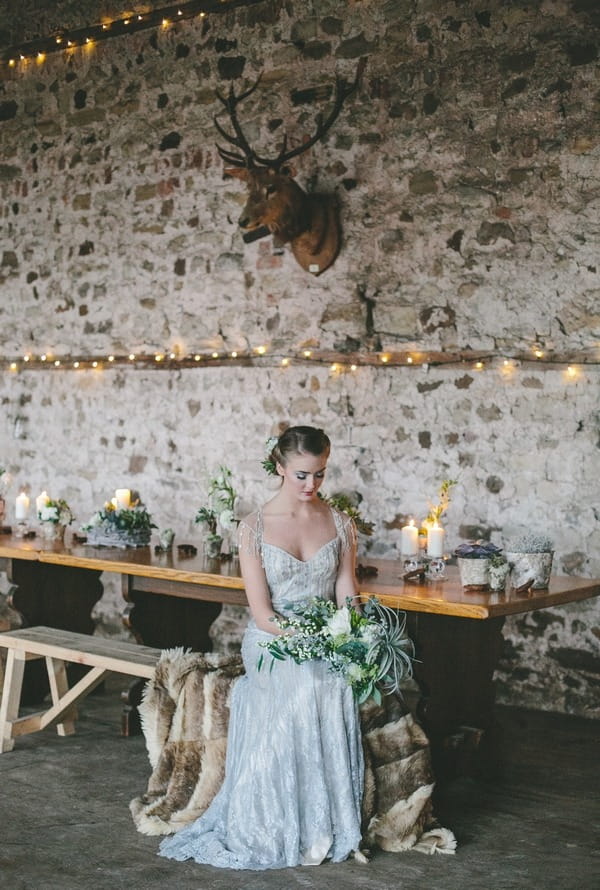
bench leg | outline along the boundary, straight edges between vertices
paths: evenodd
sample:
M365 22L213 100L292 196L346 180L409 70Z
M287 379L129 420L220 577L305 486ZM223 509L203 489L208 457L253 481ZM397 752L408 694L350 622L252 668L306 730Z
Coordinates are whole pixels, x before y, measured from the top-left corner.
M8 649L2 700L0 707L0 753L8 752L14 748L13 726L18 717L26 657L24 652Z
M69 689L65 662L60 659L56 659L46 655L46 664L52 701L54 705L58 704ZM65 714L65 719L61 722L56 724L57 732L59 736L65 736L75 734L75 720L77 716L77 711L74 706L70 713Z

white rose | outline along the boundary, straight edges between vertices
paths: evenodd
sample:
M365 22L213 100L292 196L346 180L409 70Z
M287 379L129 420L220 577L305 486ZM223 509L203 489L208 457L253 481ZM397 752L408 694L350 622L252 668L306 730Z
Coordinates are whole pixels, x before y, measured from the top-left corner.
M224 529L229 529L233 527L235 520L233 511L230 509L226 509L221 512L219 516L219 522L220 526Z
M58 521L58 511L56 507L52 506L43 506L39 512L39 517L41 521Z
M351 631L350 618L348 607L342 607L335 612L327 621L327 627L332 636L335 637L349 635Z

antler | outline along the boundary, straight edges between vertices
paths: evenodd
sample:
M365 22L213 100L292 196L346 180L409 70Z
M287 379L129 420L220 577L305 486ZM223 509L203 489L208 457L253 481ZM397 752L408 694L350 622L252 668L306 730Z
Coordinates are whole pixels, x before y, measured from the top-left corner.
M258 164L278 171L284 164L308 150L326 134L339 115L345 101L357 88L366 64L366 58L362 58L359 62L354 80L350 83L336 76L335 101L329 114L324 122L321 113L317 117L317 129L313 136L295 148L287 151L287 134L284 135L282 147L277 157L273 159L261 157L251 147L243 133L237 117L236 106L251 94L258 86L262 77L262 71L254 85L238 96L234 95L233 84L226 98L217 91L217 96L225 107L229 115L235 134L234 136L226 132L214 116L214 122L219 134L232 145L239 149L243 154L234 152L217 145L218 152L223 160L237 167L245 167L249 169Z
M263 163L253 150L244 135L238 120L236 110L237 105L254 92L262 79L263 73L262 71L255 83L244 92L236 97L232 83L227 97L216 91L217 98L223 103L228 113L234 129L235 136L229 135L219 123L216 116L213 118L215 126L221 136L227 141L242 151L243 155L225 149L217 144L218 151L222 159L238 167L253 167L255 161Z

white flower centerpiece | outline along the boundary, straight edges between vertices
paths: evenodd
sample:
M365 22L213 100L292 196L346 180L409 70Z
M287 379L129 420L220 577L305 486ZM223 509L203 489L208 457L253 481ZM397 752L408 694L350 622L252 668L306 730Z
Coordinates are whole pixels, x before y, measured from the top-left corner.
M53 500L45 493L38 498L36 503L38 519L40 523L40 533L46 540L57 541L63 541L66 527L72 523L74 519L73 514L66 500L62 499Z
M141 501L137 492L131 491L129 507L121 506L115 498L105 503L103 508L95 513L86 525L82 527L87 534L87 544L93 546L102 546L126 548L147 546L150 541L152 528L157 528L145 506Z
M196 524L201 524L206 527L205 548L205 555L209 558L216 558L220 556L223 546L224 534L229 534L228 553L233 554L236 548L235 533L237 522L235 515L235 507L237 495L232 483L232 472L225 466L221 465L216 475L209 480L208 493L209 504L200 508L197 512L194 520Z

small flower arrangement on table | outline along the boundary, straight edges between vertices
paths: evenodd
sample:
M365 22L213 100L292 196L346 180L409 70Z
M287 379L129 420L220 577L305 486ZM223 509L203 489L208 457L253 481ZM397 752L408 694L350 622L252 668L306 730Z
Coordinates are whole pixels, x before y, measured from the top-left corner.
M4 493L8 485L11 477L4 467L0 466L0 524L4 521L5 515L5 504Z
M42 537L51 540L63 540L65 528L73 522L74 516L66 500L62 499L51 499L45 492L36 499L37 516L40 523L40 530Z
M333 601L317 597L306 605L292 607L292 616L274 619L280 628L293 632L275 636L262 645L272 657L271 670L277 660L293 659L297 664L316 659L324 659L331 671L341 674L352 688L356 698L360 704L372 696L377 703L381 703L381 689L388 693L399 693L402 679L411 677L415 646L405 633L406 615L382 606L374 596L365 603L361 612L347 599L344 607L338 609ZM258 664L259 671L265 662L262 654Z
M215 557L220 555L223 536L221 532L234 530L237 523L235 517L235 504L237 495L232 483L232 472L226 467L221 465L216 476L209 480L208 495L209 504L200 508L197 512L194 520L196 524L203 524L207 527L206 556Z
M93 546L126 547L139 547L148 545L151 537L151 530L156 527L145 506L141 501L137 492L131 491L129 507L121 507L114 499L105 503L103 508L95 513L86 525L82 527L87 533L87 544Z

